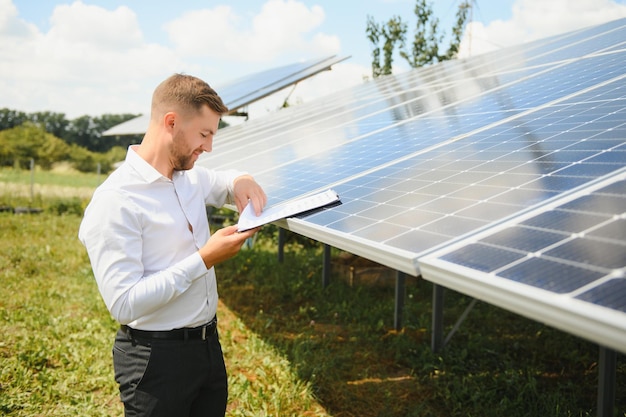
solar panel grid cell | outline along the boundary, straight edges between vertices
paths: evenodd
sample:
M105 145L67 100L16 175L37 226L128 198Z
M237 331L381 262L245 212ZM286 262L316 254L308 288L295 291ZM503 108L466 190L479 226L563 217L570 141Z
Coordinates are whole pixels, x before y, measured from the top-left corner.
M608 281L601 285L595 287L577 297L579 300L588 302L608 308L626 313L626 279L622 278L617 278Z
M522 223L491 234L475 243L483 253L488 252L488 247L496 248L499 253L503 250L520 251L533 260L532 254L539 254L549 259L564 261L571 265L610 273L615 269L626 268L626 222L623 218L626 214L626 195L603 194L601 190L562 204L558 208L540 214ZM467 254L470 249L461 249L441 257L453 263L456 256L462 258L475 256ZM623 187L623 182L616 183L615 187ZM610 237L604 236L610 230Z
M499 274L503 277L518 282L558 294L565 294L570 293L601 278L604 274L600 272L581 268L542 258L533 258L522 263L514 265Z

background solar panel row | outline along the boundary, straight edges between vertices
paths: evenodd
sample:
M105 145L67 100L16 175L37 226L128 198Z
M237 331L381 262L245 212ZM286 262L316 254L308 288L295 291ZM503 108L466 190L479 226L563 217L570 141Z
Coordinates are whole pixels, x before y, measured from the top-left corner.
M315 59L275 68L246 76L224 84L215 88L219 91L220 96L230 111L234 112L273 93L330 68L331 66L348 58L344 57L331 56L323 59ZM104 136L144 134L149 124L151 114L147 113L115 126L102 133Z

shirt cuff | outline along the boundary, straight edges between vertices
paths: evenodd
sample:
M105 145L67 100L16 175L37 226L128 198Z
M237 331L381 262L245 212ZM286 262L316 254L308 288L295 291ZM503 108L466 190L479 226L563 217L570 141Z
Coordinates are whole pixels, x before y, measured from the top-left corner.
M181 262L185 265L181 265L183 270L188 271L188 276L191 281L194 281L206 275L208 270L200 254L196 251Z

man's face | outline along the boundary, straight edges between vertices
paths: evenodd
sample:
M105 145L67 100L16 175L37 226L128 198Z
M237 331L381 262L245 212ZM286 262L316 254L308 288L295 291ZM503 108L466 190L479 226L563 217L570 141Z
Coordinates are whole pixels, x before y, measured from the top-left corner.
M203 106L201 112L185 120L180 120L175 127L174 136L170 148L170 157L174 170L187 170L192 168L199 157L204 152L211 152L213 137L218 128L220 115L212 110L207 106Z

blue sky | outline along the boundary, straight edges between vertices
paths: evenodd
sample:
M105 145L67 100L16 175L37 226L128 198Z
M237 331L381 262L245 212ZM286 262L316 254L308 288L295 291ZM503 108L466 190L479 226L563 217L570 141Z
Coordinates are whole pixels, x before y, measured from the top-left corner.
M299 1L309 7L317 5L323 9L325 17L318 29L329 34L338 34L346 45L358 45L359 49L369 48L364 36L366 17L370 15L375 17L377 21L382 21L398 14L408 20L413 17L412 12L415 0L318 0L316 1ZM258 15L266 1L256 0L239 0L235 2L198 0L184 0L177 3L154 0L82 0L85 4L96 5L109 10L122 6L130 7L137 15L137 21L148 39L161 43L168 43L167 34L162 27L175 16L201 9L214 8L220 4L230 4L242 18ZM35 24L44 31L50 30L49 20L55 8L60 4L71 4L71 1L46 0L33 4L32 0L13 0L13 4L17 6L21 17ZM514 0L484 0L475 2L473 17L485 23L498 19L507 19L511 17ZM451 27L460 0L437 0L431 3L436 15L447 28ZM245 22L240 27L246 27Z
M107 113L142 113L147 111L152 90L161 80L174 72L183 72L199 76L218 88L219 84L262 70L295 62L337 54L351 58L335 66L333 70L301 83L291 97L292 102L308 101L341 87L361 83L370 73L370 45L364 33L368 14L381 23L398 14L412 24L415 0L241 0L230 2L223 0L182 0L178 2L157 0L0 0L0 107L30 112L46 110L65 113L70 119L85 114L97 116ZM475 0L472 15L473 21L467 28L462 47L462 54L475 54L607 21L626 16L626 0ZM435 0L431 3L444 31L449 35L460 0ZM286 94L279 94L250 109L252 115L275 110ZM408 71L407 65L397 59L395 72Z

